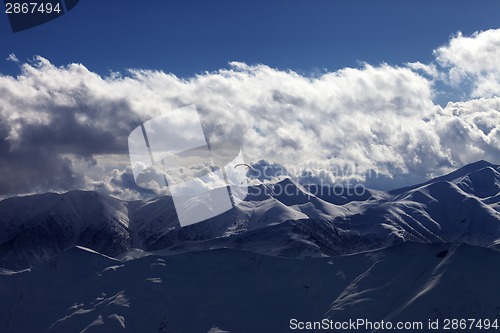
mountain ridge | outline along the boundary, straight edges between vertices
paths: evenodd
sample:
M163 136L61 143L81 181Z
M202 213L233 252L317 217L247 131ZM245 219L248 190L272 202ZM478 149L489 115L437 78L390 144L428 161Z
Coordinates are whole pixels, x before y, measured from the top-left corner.
M249 188L249 195L239 206L207 221L183 228L179 226L171 197L165 196L139 201L125 201L95 192L77 190L61 194L50 193L0 200L0 268L23 269L50 258L68 248L80 245L113 257L134 248L150 251L165 251L175 253L221 247L243 249L260 253L271 253L277 256L319 257L360 252L403 242L465 242L479 246L497 248L500 243L500 167L484 161L479 161L427 182L396 191L382 192L369 192L364 196L348 197L317 195L287 179L277 183L263 184Z

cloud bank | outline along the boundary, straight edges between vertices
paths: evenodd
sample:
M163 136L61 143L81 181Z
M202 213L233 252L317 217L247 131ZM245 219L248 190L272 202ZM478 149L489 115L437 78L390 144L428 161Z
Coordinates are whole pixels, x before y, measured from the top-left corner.
M500 35L499 30L490 30L478 33L478 32L469 37L464 37L460 32L450 40L449 44L436 49L434 53L436 60L439 65L443 66L446 71L448 82L455 86L461 87L466 89L469 84L471 88L470 96L479 98L482 97L492 97L500 95Z
M16 77L0 75L0 195L79 189L95 189L126 198L132 198L149 193L138 188L133 181L128 160L127 137L131 131L145 121L163 112L192 104L197 105L210 145L216 145L230 142L241 147L246 161L266 170L284 170L304 183L337 183L351 179L362 182L371 187L386 189L418 182L480 159L500 164L500 80L500 30L490 30L465 37L460 34L452 37L449 43L435 50L435 61L430 64L415 63L398 66L364 64L361 68L347 68L317 76L311 76L275 69L265 65L249 65L233 61L228 69L205 73L189 78L181 78L160 71L146 70L131 70L125 74L115 73L103 78L78 63L56 68L49 60L39 57L28 63L19 63L21 73ZM436 104L437 81L459 90L463 100L451 102L444 107Z

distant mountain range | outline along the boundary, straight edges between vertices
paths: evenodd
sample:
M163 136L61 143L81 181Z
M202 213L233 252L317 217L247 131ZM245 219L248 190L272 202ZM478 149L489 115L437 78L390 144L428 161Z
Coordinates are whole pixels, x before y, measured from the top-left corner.
M422 322L426 326L429 319L440 321L441 332L446 318L470 318L500 320L500 301L498 297L500 229L500 166L481 161L422 184L386 192L368 190L364 193L340 196L318 187L301 187L288 180L251 187L245 201L236 208L210 220L183 228L179 226L171 198L165 197L142 201L124 201L93 192L76 191L63 194L44 194L6 199L0 202L0 317L0 332L205 332L289 332L291 319L301 322L328 320L340 322L355 319ZM355 332L386 331L361 328ZM433 332L425 327L414 332Z
M286 179L278 183L250 187L247 199L236 208L205 222L181 228L178 222L171 197L166 196L144 201L123 201L96 192L74 191L63 194L52 193L10 198L0 202L0 267L15 269L27 268L72 247L80 245L110 256L115 256L133 248L148 251L160 251L172 253L218 248L231 248L286 257L315 257L357 253L361 251L379 248L408 241L425 243L448 242L462 242L483 247L497 248L500 243L500 167L481 160L456 171L423 184L387 192L368 190L361 195L341 196L335 194L327 188L303 188Z

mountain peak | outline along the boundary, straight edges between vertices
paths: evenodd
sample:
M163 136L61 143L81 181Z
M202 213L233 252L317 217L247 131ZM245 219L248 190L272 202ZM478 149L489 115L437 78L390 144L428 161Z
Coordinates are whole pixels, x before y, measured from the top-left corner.
M0 266L17 269L29 267L79 244L110 256L116 256L131 248L138 248L145 251L161 250L179 252L195 249L228 247L287 256L309 256L352 253L406 241L427 242L466 241L486 247L496 247L500 242L500 230L495 229L500 218L498 207L500 180L498 167L485 161L477 161L449 174L419 185L390 192L367 191L364 195L342 195L298 185L289 177L275 183L265 183L248 187L249 194L238 207L201 223L182 228L179 224L172 197L166 196L146 200L124 201L100 193L85 191L73 191L63 194L45 194L7 199L0 203Z
M415 189L419 187L424 186L436 182L443 181L447 181L451 182L456 181L472 173L488 167L495 168L500 167L484 160L480 160L475 162L467 164L456 170L449 173L432 179L423 183L418 184L406 187L395 189L388 192L388 193L396 195Z

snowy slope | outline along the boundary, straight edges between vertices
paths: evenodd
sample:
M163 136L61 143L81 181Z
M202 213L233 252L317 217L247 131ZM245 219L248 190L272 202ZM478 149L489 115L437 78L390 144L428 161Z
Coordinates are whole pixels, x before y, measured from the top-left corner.
M28 267L76 245L80 245L113 257L131 248L172 253L215 248L232 248L279 256L298 257L316 257L355 253L409 241L426 243L441 242L464 242L479 246L496 248L500 246L500 167L481 161L423 184L388 192L369 191L359 196L340 196L315 188L301 188L288 179L275 184L264 184L249 188L249 196L238 207L207 221L183 228L179 226L171 197L163 197L142 201L127 202L93 192L76 191L63 194L45 194L6 199L0 202L0 267L20 269Z
M355 214L350 216L337 218L335 222L338 227L349 232L358 231L365 243L371 236L376 239L382 237L388 239L392 238L397 242L409 241L426 242L466 242L470 244L487 247L496 247L500 236L500 178L499 167L484 166L479 163L479 168L471 172L470 166L463 167L470 171L466 173L458 171L454 173L458 178L442 177L428 183L402 191L393 191L393 197L386 201L382 200L367 204Z
M95 192L74 191L60 195L51 193L24 197L16 197L7 199L0 202L0 266L5 267L20 268L29 266L32 262L38 262L58 253L67 248L77 245L86 246L111 255L119 254L132 246L131 234L128 228L127 203Z
M462 243L427 245L407 243L371 253L372 266L364 274L353 280L332 304L328 313L328 317L337 321L353 318L365 318L369 320L402 321L454 318L487 318L493 320L500 317L500 302L498 298L497 286L500 270L496 262L500 254L492 250L473 246ZM475 330L463 330L469 332Z
M126 261L119 261L83 248L73 248L31 269L16 273L8 271L0 272L0 332L26 332L208 332L217 328L231 332L289 332L289 319L310 321L328 318L339 320L362 318L373 320L423 320L438 318L497 318L500 314L500 305L496 291L500 275L500 252L463 244L426 244L406 243L384 249L352 255L329 258L297 259L268 256L230 249L210 250L166 256L153 254Z

